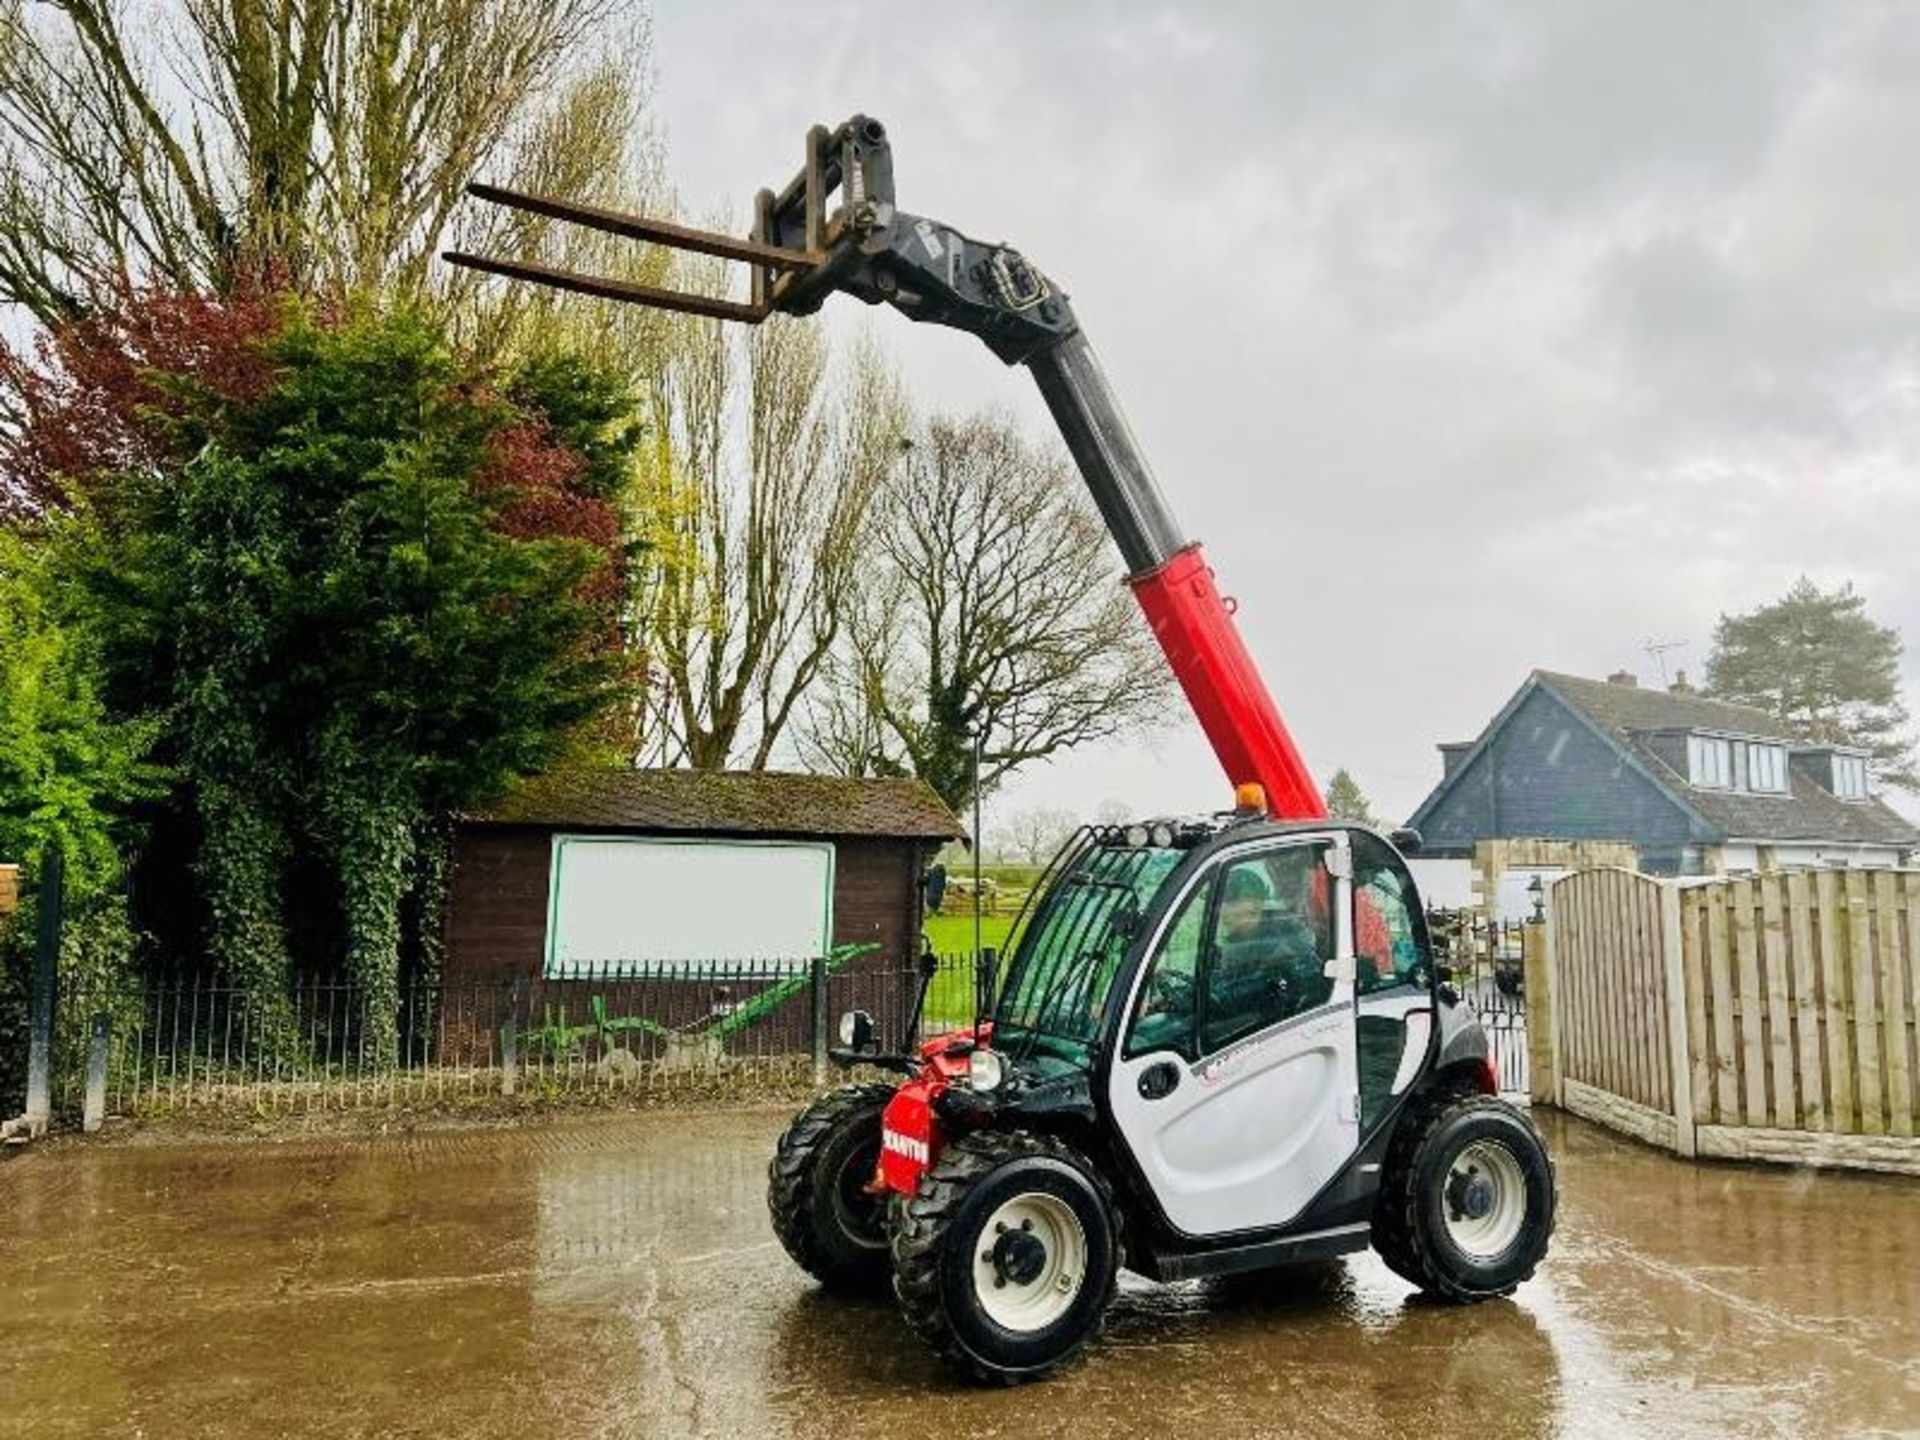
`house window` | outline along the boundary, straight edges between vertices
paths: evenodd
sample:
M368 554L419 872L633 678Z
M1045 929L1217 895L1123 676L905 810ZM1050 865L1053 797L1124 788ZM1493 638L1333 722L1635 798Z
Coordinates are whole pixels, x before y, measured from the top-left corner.
M1788 790L1786 749L1781 746L1753 744L1748 747L1749 789L1760 793L1784 793Z
M1728 788L1731 783L1731 762L1729 742L1725 739L1701 735L1691 735L1688 742L1690 783L1701 788Z
M1839 799L1859 800L1867 798L1866 763L1864 757L1836 754L1833 758L1834 793Z

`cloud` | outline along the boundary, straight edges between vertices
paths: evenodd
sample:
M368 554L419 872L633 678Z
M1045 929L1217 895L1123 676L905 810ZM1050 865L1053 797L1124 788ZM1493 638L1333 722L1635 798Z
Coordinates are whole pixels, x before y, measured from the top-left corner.
M1474 733L1535 664L1600 675L1622 664L1653 675L1648 640L1688 640L1666 662L1700 670L1716 615L1772 599L1799 574L1859 581L1876 616L1920 640L1920 187L1911 182L1920 136L1920 12L1900 5L1459 4L876 7L758 1L721 7L664 2L656 17L659 99L678 185L688 197L742 196L792 170L804 125L865 109L890 123L903 205L1020 246L1071 293L1176 507L1243 603L1242 622L1318 772L1351 767L1387 814L1407 814L1439 772L1432 743ZM1219 786L1203 744L1176 726L1151 767L1114 747L1034 776L1009 803L1208 805ZM925 405L1011 404L1044 427L1026 384L961 337L881 325Z

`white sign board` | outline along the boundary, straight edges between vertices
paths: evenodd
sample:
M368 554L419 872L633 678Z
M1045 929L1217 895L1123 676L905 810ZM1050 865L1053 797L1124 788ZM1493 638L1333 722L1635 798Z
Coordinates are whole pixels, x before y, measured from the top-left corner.
M586 970L605 973L641 966L699 972L712 964L773 963L792 970L828 950L831 935L834 853L831 843L732 841L557 835L553 839L545 973L550 977Z

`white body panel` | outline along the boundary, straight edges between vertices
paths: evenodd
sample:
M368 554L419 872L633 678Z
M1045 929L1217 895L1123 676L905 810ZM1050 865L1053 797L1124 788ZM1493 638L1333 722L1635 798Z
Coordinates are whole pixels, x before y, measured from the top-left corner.
M1359 1118L1350 873L1345 836L1290 837L1287 844L1331 843L1341 862L1335 907L1334 959L1326 969L1334 984L1326 1002L1191 1062L1171 1050L1151 1052L1117 1060L1110 1074L1109 1102L1116 1126L1172 1224L1189 1235L1210 1236L1282 1225L1296 1217L1319 1190L1349 1162L1359 1147ZM1142 1073L1162 1064L1177 1068L1178 1082L1169 1093L1150 1099L1141 1094ZM1150 966L1141 966L1122 1014L1132 1015ZM1155 935L1147 953L1157 955L1178 902ZM1264 846L1234 853L1234 860L1273 848Z
M1293 1218L1354 1154L1358 1141L1357 1081L1354 1069L1354 1020L1350 1000L1339 1000L1262 1032L1194 1065L1169 1052L1143 1054L1114 1066L1111 1099L1116 1122L1172 1224L1190 1235L1215 1235L1282 1224ZM1178 1065L1182 1079L1171 1093L1154 1101L1139 1094L1140 1073L1158 1062Z

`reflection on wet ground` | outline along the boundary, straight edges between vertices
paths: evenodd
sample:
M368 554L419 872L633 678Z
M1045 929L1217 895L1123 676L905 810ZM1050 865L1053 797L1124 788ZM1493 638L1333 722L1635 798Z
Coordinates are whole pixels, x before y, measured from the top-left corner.
M770 1240L761 1200L766 1155L784 1116L758 1112L653 1114L563 1122L541 1129L264 1145L54 1149L0 1165L0 1429L7 1434L806 1435L1405 1435L1842 1434L1920 1431L1920 1185L1904 1180L1681 1164L1572 1121L1546 1120L1564 1191L1562 1223L1548 1265L1514 1300L1465 1309L1423 1304L1371 1257L1227 1283L1125 1284L1106 1337L1087 1362L1050 1383L999 1392L961 1388L904 1333L890 1304L842 1302L817 1293Z

